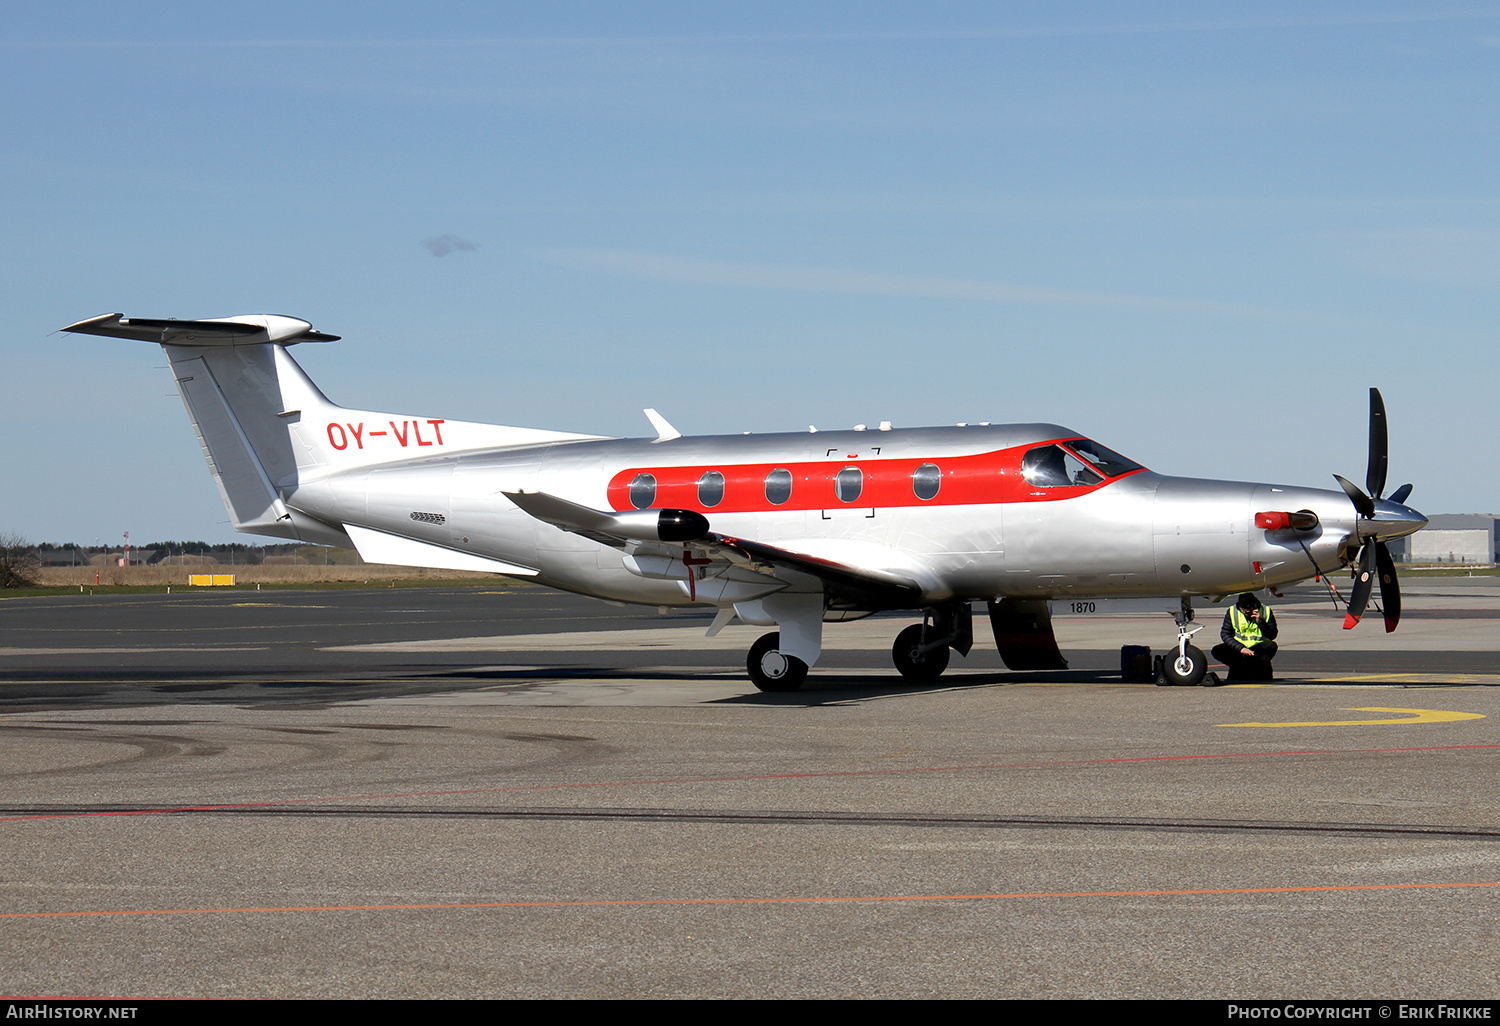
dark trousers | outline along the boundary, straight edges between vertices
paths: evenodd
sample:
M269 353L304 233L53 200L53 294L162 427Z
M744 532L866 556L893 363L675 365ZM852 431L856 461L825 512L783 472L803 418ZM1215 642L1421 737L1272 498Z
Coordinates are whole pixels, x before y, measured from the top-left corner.
M1213 648L1212 655L1214 659L1225 664L1228 668L1228 681L1268 681L1274 679L1271 662L1277 652L1278 646L1274 641L1264 641L1250 648L1255 654L1251 657L1243 656L1240 645L1221 644Z

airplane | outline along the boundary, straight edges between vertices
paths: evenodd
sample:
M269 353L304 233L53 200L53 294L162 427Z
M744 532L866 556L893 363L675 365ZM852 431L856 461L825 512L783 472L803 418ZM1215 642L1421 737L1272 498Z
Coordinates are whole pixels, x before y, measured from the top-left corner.
M1370 389L1369 456L1364 490L1336 474L1341 491L1159 475L1072 429L1045 423L838 431L684 437L654 410L645 410L657 437L626 439L351 409L330 402L287 351L294 344L337 341L304 320L275 314L194 320L124 318L118 312L78 322L61 330L159 343L165 353L209 468L237 531L313 543L354 547L367 562L490 572L619 603L715 608L710 636L734 620L771 628L747 652L748 677L762 691L795 691L820 659L824 624L906 609L922 616L894 639L892 660L904 679L929 684L973 644L973 603L985 602L999 655L1010 670L1066 669L1053 632L1050 602L1090 609L1116 600L1151 599L1177 622L1178 643L1163 654L1159 684L1200 685L1209 663L1194 644L1194 600L1271 590L1352 565L1345 628L1359 623L1378 581L1387 632L1400 620L1400 591L1388 542L1420 530L1427 518L1407 505L1409 483L1383 499L1387 465L1386 416L1379 390Z

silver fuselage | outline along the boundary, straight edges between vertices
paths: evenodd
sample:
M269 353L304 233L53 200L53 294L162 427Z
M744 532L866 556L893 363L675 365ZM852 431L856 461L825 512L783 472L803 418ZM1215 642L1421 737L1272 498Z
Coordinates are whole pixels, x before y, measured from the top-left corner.
M873 506L827 504L816 509L705 510L714 531L807 552L844 554L906 573L923 584L922 603L1002 597L1219 595L1286 585L1346 564L1356 529L1356 513L1345 493L1333 490L1169 477L1142 470L1079 496L1035 501ZM539 583L613 600L662 605L722 603L749 594L688 588L680 581L645 578L628 567L628 552L541 522L509 503L502 492L541 491L601 510L609 507L608 481L629 468L828 462L830 474L853 461L875 474L883 461L958 458L1077 435L1055 424L1029 424L879 431L696 437L661 442L627 439L589 440L432 456L300 478L284 495L288 508L329 523L351 524L537 570ZM1381 501L1377 520L1387 525L1383 538L1416 531L1426 520L1406 506ZM1307 530L1256 528L1257 511L1312 511L1319 525Z

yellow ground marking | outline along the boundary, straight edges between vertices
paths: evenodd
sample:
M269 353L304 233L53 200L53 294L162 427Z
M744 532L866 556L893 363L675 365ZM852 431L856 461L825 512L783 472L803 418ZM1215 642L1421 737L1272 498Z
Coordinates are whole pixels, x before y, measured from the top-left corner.
M1379 712L1409 714L1398 718L1324 721L1280 722L1254 722L1219 724L1224 727L1309 727L1355 725L1373 725L1451 722L1485 718L1484 714L1449 711L1383 707L1356 707L1344 711Z
M1321 683L1355 682L1416 683L1455 683L1500 684L1500 674L1445 674L1423 673L1382 673L1316 678Z

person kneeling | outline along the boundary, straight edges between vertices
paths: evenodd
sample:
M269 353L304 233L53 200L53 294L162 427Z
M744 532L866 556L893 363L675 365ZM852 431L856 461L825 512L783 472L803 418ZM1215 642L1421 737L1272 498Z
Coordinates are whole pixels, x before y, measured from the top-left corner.
M1271 661L1279 648L1275 641L1278 631L1274 615L1254 594L1246 593L1239 596L1237 603L1226 612L1221 631L1222 643L1212 649L1213 658L1228 666L1228 681L1269 681L1273 679Z

